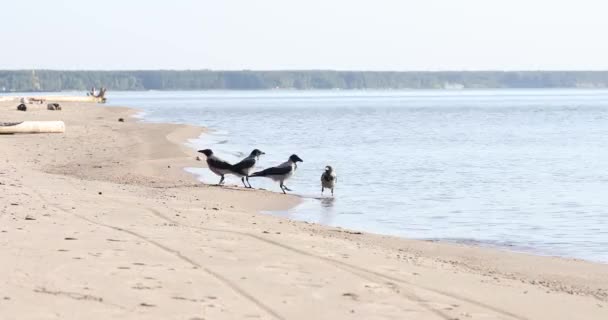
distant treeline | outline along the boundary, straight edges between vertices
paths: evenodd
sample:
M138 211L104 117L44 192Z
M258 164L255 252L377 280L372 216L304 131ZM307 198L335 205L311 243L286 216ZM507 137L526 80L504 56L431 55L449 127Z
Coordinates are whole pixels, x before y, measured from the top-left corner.
M70 71L44 70L19 70L17 71L0 71L0 92L56 91L71 90L85 90L94 87L105 87L109 90L250 90L273 89L408 89L515 88L608 88L608 71L532 71L510 72L489 71L455 72L391 72L345 71L215 71L208 70L188 71Z

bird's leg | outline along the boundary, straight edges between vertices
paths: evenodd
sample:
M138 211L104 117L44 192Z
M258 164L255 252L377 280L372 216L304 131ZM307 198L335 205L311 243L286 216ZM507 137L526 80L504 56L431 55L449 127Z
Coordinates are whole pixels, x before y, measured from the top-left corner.
M249 188L253 188L252 187L249 181L249 176L246 176L246 180L249 185Z
M288 186L283 185L283 188L288 191L293 191L287 187Z
M245 188L248 188L250 187L247 187L247 184L245 184L245 177L241 177L241 182L243 182L243 186L244 184Z
M218 185L222 185L224 181L225 177L224 179L224 175L221 175L221 178L218 184Z
M323 195L323 191L325 191L325 188L321 187L321 195Z
M286 188L281 181L280 186L280 187L283 193L286 194L285 190Z
M334 188L332 188L331 190L332 198L334 195Z

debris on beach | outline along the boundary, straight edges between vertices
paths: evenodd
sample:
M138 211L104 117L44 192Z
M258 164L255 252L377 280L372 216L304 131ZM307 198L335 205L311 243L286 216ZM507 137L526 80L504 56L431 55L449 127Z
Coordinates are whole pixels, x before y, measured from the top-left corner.
M62 121L24 121L20 122L0 123L0 134L30 133L65 133L65 123Z
M62 110L62 107L57 103L51 103L47 105L47 109L52 111L61 110Z
M155 307L155 305L146 303L140 303L140 306L145 307Z

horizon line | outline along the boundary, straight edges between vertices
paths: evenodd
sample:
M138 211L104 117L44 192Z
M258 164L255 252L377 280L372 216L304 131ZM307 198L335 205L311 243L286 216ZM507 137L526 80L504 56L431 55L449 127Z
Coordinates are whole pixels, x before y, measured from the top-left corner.
M354 70L332 69L275 69L271 70L265 69L182 69L97 69L64 69L42 68L22 68L20 69L0 69L0 72L38 71L82 72L141 72L160 71L197 72L201 71L216 72L358 72L381 73L472 73L493 72L508 73L541 72L608 72L608 69L599 70L579 69L564 69L558 70L536 69L507 70L491 69L469 70Z

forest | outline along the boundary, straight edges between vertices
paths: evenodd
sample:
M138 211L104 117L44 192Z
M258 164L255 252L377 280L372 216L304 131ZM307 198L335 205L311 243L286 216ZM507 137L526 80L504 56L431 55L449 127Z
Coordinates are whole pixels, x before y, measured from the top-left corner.
M0 92L19 92L85 90L95 87L104 87L110 90L130 91L141 90L259 90L282 89L310 90L317 89L450 89L509 88L608 88L608 71L514 71L510 72L494 71L402 72L360 71L329 71L323 70L301 71L224 71L202 70L114 71L71 71L49 70L0 70Z

